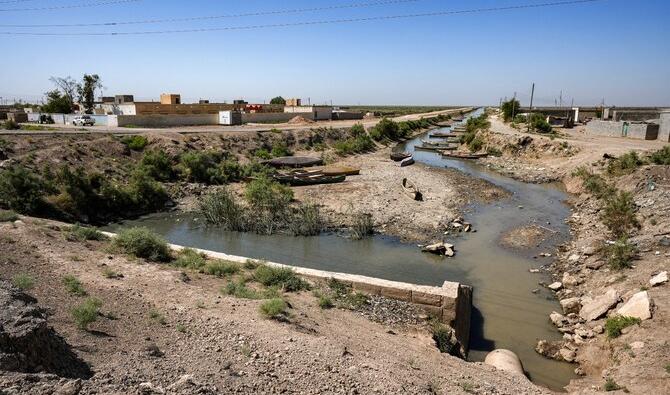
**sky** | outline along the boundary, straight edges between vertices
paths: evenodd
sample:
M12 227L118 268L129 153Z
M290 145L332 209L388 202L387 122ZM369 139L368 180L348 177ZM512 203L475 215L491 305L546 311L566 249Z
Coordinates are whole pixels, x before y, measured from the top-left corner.
M83 36L30 36L5 33L88 33L212 29L365 18L536 4L562 0L293 0L273 1L251 0L123 0L0 0L0 37L4 53L0 58L0 96L2 101L18 98L36 103L54 86L49 81L50 76L71 76L79 80L85 72L101 75L105 96L134 93L136 100L158 100L161 93L181 93L184 103L206 98L215 103L241 98L259 104L275 96L309 98L312 103L400 105L498 105L500 98L516 96L524 104L528 104L532 83L536 84L534 105L554 105L562 96L563 104L592 105L643 106L670 106L670 0L606 0L558 6L341 23L161 34ZM6 25L97 23L243 14L266 13L262 15L161 23L108 26L10 27ZM266 12L364 4L369 6L273 14ZM10 11L16 9L73 6L97 3L91 7Z

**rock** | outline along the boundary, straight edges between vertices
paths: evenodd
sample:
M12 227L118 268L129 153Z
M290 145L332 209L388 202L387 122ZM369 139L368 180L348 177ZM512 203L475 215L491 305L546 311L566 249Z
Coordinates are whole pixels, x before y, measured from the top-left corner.
M568 286L570 287L575 286L581 283L581 279L578 277L565 272L563 275L562 282L564 286Z
M193 376L188 374L180 377L177 381L166 388L166 392L169 394L189 395L202 394L214 394L218 392L215 386L208 385L204 385L196 381Z
M595 336L595 335L594 331L588 329L582 328L577 328L574 333L582 338L591 338Z
M585 255L589 256L594 255L597 251L597 249L595 247L591 246L585 246L587 247L583 247L582 252Z
M622 307L617 310L617 314L624 316L639 318L639 319L644 320L651 318L651 310L652 302L648 295L648 291L642 291L633 295Z
M565 348L561 348L559 352L560 357L565 361L568 362L574 362L574 361L576 357L576 352L572 350Z
M568 257L568 261L573 262L573 263L579 261L580 257L580 255L578 254L572 254Z
M652 287L655 286L662 284L668 281L668 273L667 271L663 271L658 274L652 277L649 282Z
M636 341L629 344L629 345L631 349L638 350L644 348L645 344L644 342L640 341Z
M600 260L597 259L593 260L587 261L586 266L588 269L594 270L597 270L601 268L605 263L603 260Z
M558 327L562 327L567 321L567 318L559 313L558 313L554 311L554 312L551 313L549 317L551 321L554 325Z
M67 378L90 378L92 373L88 365L77 356L63 338L47 325L47 313L37 305L37 300L16 288L6 281L0 281L0 370L31 373L38 372L52 373Z
M530 270L529 268L529 272L532 273L538 273L541 271L538 269L531 268Z
M150 395L151 394L162 394L166 392L160 387L154 387L154 385L150 382L143 382L138 385L139 392L142 394Z
M604 329L601 325L597 325L593 327L593 331L597 334L600 334L604 333Z
M548 288L554 291L556 291L560 290L563 286L564 285L560 282L555 282L549 285L548 284Z
M521 362L517 355L512 351L504 349L496 349L487 354L484 363L495 367L498 369L505 371L517 376L526 378Z
M454 245L447 243L442 242L438 242L433 244L427 245L422 248L422 252L427 252L439 255L446 255L450 257L454 255Z
M77 395L81 391L82 385L81 378L76 380L72 380L67 382L55 391L54 395Z
M605 294L595 298L595 299L589 301L583 305L579 313L579 316L586 321L592 321L599 318L605 314L618 302L620 298L618 292L613 289L609 289Z
M559 352L562 348L565 343L562 341L555 341L539 340L534 350L541 355L547 358L554 359L561 359Z
M579 313L579 311L581 307L580 298L576 297L571 297L573 298L569 298L561 300L560 303L561 306L564 314L577 313Z

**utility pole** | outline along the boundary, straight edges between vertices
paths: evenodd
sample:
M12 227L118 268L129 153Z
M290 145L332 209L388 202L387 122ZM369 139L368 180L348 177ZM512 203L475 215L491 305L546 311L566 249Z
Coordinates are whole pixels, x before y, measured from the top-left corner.
M562 108L563 104L562 99L562 90L560 91L559 102L560 103L559 107Z
M516 98L517 92L514 92L514 95L512 101L512 120L514 119L515 115L515 108Z
M531 95L530 100L529 114L527 120L527 130L530 134L531 121L533 108L533 101L534 95L535 83L532 83Z

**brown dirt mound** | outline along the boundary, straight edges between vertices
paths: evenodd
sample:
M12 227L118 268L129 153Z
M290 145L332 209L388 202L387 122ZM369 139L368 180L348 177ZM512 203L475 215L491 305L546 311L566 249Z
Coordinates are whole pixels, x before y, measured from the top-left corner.
M289 124L309 124L314 123L314 121L307 119L301 116L296 116L288 121Z

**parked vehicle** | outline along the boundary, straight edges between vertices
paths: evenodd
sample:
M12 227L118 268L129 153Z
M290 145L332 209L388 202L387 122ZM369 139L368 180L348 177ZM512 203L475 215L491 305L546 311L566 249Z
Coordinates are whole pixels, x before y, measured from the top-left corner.
M40 114L38 121L39 124L54 124L54 121L51 115Z
M81 115L83 116L78 116L73 119L72 124L76 126L93 126L95 123L95 119L87 115Z

